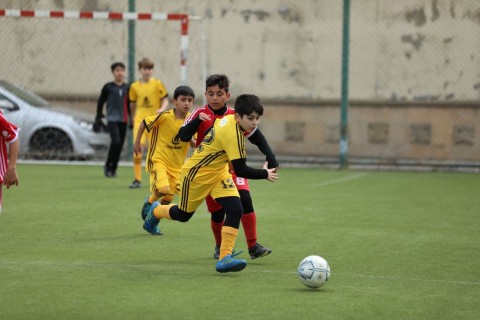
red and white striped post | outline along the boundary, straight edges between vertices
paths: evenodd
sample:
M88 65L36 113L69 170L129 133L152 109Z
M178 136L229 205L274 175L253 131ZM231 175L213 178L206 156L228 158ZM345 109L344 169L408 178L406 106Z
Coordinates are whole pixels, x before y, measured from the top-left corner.
M188 33L189 21L189 17L187 14L175 13L148 13L126 12L77 11L60 11L38 10L1 9L0 10L0 17L44 18L86 19L113 20L175 20L180 21L181 25L180 54L180 83L184 85L188 84L188 74L187 70L189 39Z

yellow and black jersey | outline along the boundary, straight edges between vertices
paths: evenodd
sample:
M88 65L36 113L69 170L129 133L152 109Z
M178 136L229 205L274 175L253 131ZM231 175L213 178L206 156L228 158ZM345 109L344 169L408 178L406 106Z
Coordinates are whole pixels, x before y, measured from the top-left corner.
M237 123L234 115L228 115L220 119L217 119L214 125L209 131L202 142L184 164L184 169L189 170L194 169L196 170L213 172L217 171L226 170L226 166L229 161L240 159L246 159L245 139L243 131Z
M177 119L175 116L174 109L145 118L143 121L149 137L149 148L147 156L147 171L151 171L154 163L162 163L174 173L180 173L181 168L185 161L188 152L189 142L182 142L178 136L178 132L184 121L184 119Z
M135 119L143 119L154 114L161 106L160 102L162 98L166 97L168 94L166 89L161 80L152 78L146 83L139 80L133 83L130 87L129 94L129 100L136 103Z

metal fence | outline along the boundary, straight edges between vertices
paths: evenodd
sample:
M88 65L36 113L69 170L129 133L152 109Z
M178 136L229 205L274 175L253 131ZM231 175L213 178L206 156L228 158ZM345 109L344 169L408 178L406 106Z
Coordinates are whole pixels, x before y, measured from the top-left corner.
M480 4L475 0L452 1L448 0L350 0L350 15L349 94L350 104L348 124L349 154L351 159L372 159L380 161L434 161L462 163L480 163L479 103L480 97ZM114 12L127 12L133 3L137 12L183 13L200 18L189 22L188 81L200 97L203 93L205 74L224 73L230 76L232 97L248 91L262 97L272 112L265 115L264 127L273 146L283 155L307 158L337 157L340 126L341 66L343 9L342 1L312 0L295 1L291 0L151 1L23 1L0 0L0 9ZM128 20L96 20L0 17L0 35L4 43L0 71L1 77L27 87L40 94L72 108L92 111L101 86L110 79L109 64L116 60L128 61ZM135 62L146 55L155 61L155 73L171 91L180 83L180 23L171 21L136 21L135 26Z

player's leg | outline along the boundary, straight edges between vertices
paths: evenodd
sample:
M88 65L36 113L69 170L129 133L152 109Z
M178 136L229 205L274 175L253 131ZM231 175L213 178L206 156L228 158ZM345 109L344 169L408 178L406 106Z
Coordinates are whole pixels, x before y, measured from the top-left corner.
M169 204L173 198L173 195L171 195L170 183L169 178L167 174L167 170L163 164L159 163L154 163L151 169L150 176L150 187L151 192L144 201L143 206L141 212L142 219L145 220L149 211L151 210L152 203L160 199L167 197L171 200L169 202L160 204ZM157 226L151 234L156 235L161 235L163 234L158 226Z
M254 259L268 255L272 252L270 249L264 247L257 242L257 223L256 214L254 210L249 188L248 180L244 178L238 177L232 172L232 176L235 182L235 184L239 192L242 205L243 209L243 214L241 220L245 235L248 249L251 258Z
M113 153L111 161L111 168L112 176L115 177L117 176L116 172L125 140L127 129L127 124L125 123L117 122L116 125L118 129L118 134L116 138L115 136L115 142L112 141L115 147L114 153Z
M234 272L243 270L248 263L242 259L235 259L234 257L233 250L238 234L241 217L243 212L240 200L238 196L229 196L225 197L215 198L222 206L225 210L226 216L222 230L222 240L220 248L220 254L219 259L216 265L216 270L221 273L226 272Z
M210 194L225 210L225 218L224 225L222 228L222 238L219 259L216 265L216 270L219 272L232 272L239 271L245 268L247 264L245 260L234 258L233 249L238 235L238 231L243 210L242 207L237 189L236 189L230 173L226 170L223 172L219 173L219 179L212 188Z
M221 205L217 202L210 196L206 197L206 202L208 210L211 214L211 229L215 240L214 259L218 260L220 252L220 247L222 236L221 238L221 233L224 222L225 216L225 212Z
M191 218L193 214L210 192L211 185L200 179L197 181L190 181L188 178L189 171L183 172L182 170L182 175L180 179L183 185L181 191L179 199L179 205L170 204L168 205L162 205L157 201L153 202L144 223L144 229L151 234L161 219L176 220L182 222L186 222Z
M112 176L112 172L111 168L113 164L114 145L116 137L118 136L118 131L116 126L114 122L107 122L107 129L109 133L110 137L110 144L108 149L107 156L104 168L104 174L107 178Z
M251 258L254 259L266 256L272 252L270 249L264 247L257 242L257 227L256 214L253 208L253 204L249 190L241 189L239 192L243 209L243 214L241 220L245 235L249 252Z
M141 186L142 174L142 170L141 166L143 155L143 147L141 153L137 155L137 154L133 153L133 162L134 180L129 186L129 188L140 188ZM135 142L137 132L141 122L141 120L137 121L137 120L134 121L133 132L133 142ZM146 136L145 132L142 136L140 144L143 146L147 145L146 144Z

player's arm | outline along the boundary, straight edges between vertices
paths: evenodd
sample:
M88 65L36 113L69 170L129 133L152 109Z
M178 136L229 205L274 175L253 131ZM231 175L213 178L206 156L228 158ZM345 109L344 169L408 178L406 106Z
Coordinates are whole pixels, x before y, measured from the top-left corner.
M257 169L247 166L246 162L246 158L237 159L230 161L237 176L249 179L255 179L259 180L261 179L265 179L272 182L278 179L278 175L275 171L275 168L269 169Z
M196 133L197 133L199 128L202 121L210 120L210 116L205 113L201 112L196 117L191 115L189 119L186 120L184 124L179 130L179 138L180 138L182 142L186 142L191 141L195 134Z
M155 112L158 114L167 110L168 106L168 96L164 96L166 97L161 98L160 103L160 108Z
M196 138L194 137L190 140L189 144L191 148L195 148L196 144Z
M97 108L95 120L98 121L100 121L103 116L103 107L107 99L108 94L107 85L108 84L104 85L101 91L101 93L97 101Z
M4 183L8 189L11 185L18 185L18 178L16 170L16 166L19 150L19 140L18 137L15 141L9 144L9 151L7 171L6 170L5 176Z
M134 148L134 152L137 156L142 154L141 142L141 138L144 132L146 127L145 120L143 120L140 124L136 137L133 148Z
M136 110L137 105L135 101L131 101L130 103L130 107L132 118L135 118Z
M279 167L279 163L276 159L275 155L272 151L271 148L262 132L257 128L255 131L248 136L248 140L253 144L257 146L260 151L266 156L266 160L268 163L268 167L269 169L273 168L277 169Z

